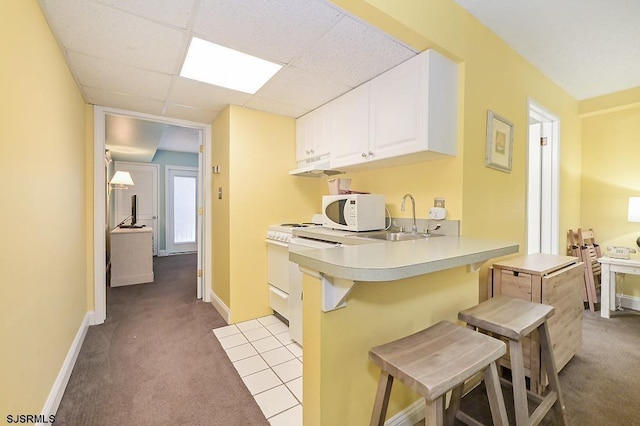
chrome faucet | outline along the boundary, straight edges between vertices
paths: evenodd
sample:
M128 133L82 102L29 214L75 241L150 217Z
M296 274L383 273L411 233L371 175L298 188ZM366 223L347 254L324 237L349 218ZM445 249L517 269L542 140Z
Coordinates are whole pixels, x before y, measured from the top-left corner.
M412 213L413 221L412 230L412 234L417 234L416 214L415 213L415 202L414 197L410 194L405 194L402 199L401 206L401 211L405 211L405 201L407 197L411 199L412 205Z

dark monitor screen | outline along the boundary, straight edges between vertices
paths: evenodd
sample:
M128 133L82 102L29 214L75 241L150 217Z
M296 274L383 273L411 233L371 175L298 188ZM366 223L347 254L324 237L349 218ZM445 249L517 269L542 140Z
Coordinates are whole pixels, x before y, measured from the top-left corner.
M138 202L137 195L135 194L131 196L131 226L136 225L137 221L137 214Z

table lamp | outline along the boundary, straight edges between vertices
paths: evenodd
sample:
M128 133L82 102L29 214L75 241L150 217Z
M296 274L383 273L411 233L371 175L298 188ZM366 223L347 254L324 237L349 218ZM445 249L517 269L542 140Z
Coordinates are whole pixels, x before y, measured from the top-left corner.
M640 197L630 197L628 204L628 222L640 222ZM635 243L640 247L640 238L639 236Z

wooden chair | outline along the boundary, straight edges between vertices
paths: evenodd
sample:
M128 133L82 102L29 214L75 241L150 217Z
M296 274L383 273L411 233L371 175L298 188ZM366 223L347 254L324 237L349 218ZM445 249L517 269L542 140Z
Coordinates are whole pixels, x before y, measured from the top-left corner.
M582 261L583 261L582 251L580 245L578 232L571 229L568 230L567 240L568 242L567 255L577 257ZM587 290L587 285L589 282L589 272L585 266L584 271L583 301L583 302L588 304L589 300Z
M598 291L600 287L600 265L597 259L602 257L600 246L595 241L594 233L592 229L585 231L580 228L576 232L569 228L568 235L568 254L572 256L579 257L584 264L585 288L583 295L584 302L588 303L590 311L595 312L595 304L598 303Z
M585 272L587 296L590 310L593 312L595 311L595 304L598 303L598 292L600 288L601 280L601 266L598 260L602 255L600 247L595 241L595 236L592 228L587 231L578 228L578 239L582 254L582 260L585 265Z

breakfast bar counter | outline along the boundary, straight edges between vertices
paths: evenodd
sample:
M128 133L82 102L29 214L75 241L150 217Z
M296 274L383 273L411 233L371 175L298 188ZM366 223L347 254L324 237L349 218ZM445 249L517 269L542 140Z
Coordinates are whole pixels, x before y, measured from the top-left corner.
M304 248L290 251L290 260L305 268L312 269L333 277L357 281L387 281L401 279L466 265L475 266L475 270L488 260L517 252L519 247L516 243L451 236L433 236L414 240L389 242L367 239L369 243L362 243L363 237L349 237L359 241L354 245L347 244L325 249L314 249Z
M320 238L310 230L302 230L293 234L342 244L322 249L304 248L291 250L288 257L304 271L303 280L303 420L304 426L369 423L380 371L368 358L369 348L406 336L443 320L457 322L457 312L479 303L480 274L478 269L487 261L518 252L519 247L517 243L452 236L434 236L404 241L377 240L339 231L327 232ZM392 394L388 412L397 424L414 421L416 413L422 413L419 396L400 384Z

